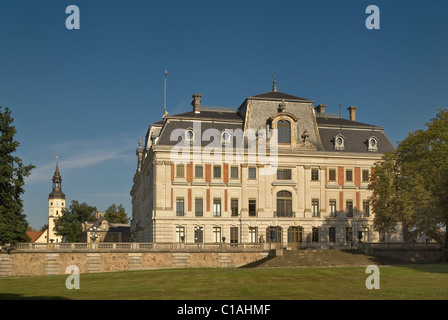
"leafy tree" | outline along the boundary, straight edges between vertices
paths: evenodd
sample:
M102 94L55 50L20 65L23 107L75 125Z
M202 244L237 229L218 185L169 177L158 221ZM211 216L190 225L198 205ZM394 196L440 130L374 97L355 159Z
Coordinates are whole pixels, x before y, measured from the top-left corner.
M25 177L29 176L34 166L30 165L24 166L20 158L14 155L20 143L14 140L16 129L12 124L14 120L11 115L11 111L6 107L3 112L0 106L0 243L28 242L29 238L26 234L28 223L26 217L23 213L23 202L20 197L24 192Z
M97 208L87 205L85 202L81 204L77 201L73 200L68 210L63 208L61 217L55 220L55 225L54 230L58 235L63 237L63 242L79 242L80 237L82 230L82 223L95 221Z
M129 223L129 219L126 212L124 208L121 203L117 208L116 204L113 204L106 210L105 215L105 219L108 221L112 223L125 223L123 224Z
M375 165L371 180L370 188L373 192L372 199L372 205L375 212L375 229L386 231L394 228L398 222L402 224L404 231L403 235L406 242L411 240L410 233L411 229L415 234L423 233L437 241L443 248L448 249L447 234L446 230L448 223L448 110L440 110L437 115L426 124L427 129L411 132L406 139L399 143L394 154L384 154L383 160Z

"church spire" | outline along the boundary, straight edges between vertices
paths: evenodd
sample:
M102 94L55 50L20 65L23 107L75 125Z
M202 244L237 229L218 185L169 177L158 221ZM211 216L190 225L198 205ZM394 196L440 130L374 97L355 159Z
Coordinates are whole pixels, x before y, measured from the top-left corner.
M59 157L57 155L56 158L56 167L55 172L52 179L52 191L49 196L49 198L65 198L65 194L62 191L62 179L61 175L59 171L59 160L58 162Z

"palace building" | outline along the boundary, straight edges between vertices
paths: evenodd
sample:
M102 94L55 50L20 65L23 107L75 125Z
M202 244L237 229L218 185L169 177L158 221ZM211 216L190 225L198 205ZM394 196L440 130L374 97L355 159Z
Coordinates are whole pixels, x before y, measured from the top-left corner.
M314 101L277 91L275 80L272 91L247 97L237 109L201 106L201 94L193 95L192 109L188 112L166 116L160 121L150 125L144 142L140 141L136 153L138 160L131 193L132 203L131 241L146 242L225 243L245 243L276 242L285 247L342 247L358 241L369 242L393 241L396 235L380 234L373 229L373 218L368 187L372 167L387 152L395 149L382 127L357 121L355 107L348 107L348 120L337 114L326 113L326 105L314 106Z

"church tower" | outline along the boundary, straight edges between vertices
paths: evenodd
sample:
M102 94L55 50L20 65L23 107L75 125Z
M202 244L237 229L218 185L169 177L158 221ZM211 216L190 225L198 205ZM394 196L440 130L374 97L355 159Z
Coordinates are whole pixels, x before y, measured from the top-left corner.
M47 233L47 243L57 243L62 241L62 237L56 235L54 231L54 221L62 215L62 211L65 207L65 195L62 191L62 178L59 171L58 162L58 156L56 162L56 167L54 175L52 179L52 191L49 195L48 201L49 205L49 217Z

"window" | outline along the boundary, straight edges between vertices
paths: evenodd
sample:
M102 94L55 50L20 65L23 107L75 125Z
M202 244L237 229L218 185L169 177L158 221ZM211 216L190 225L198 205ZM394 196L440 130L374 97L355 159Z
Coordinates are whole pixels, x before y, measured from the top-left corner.
M221 227L215 227L217 226L213 227L213 240L216 244L217 243L221 242Z
M213 201L213 215L216 216L221 216L221 199L219 198L214 198Z
M281 120L277 122L278 134L278 143L283 144L291 143L291 126L289 121L285 120Z
M182 197L178 197L176 200L176 215L179 216L184 216L184 198Z
M303 232L302 227L289 227L288 230L288 244L295 243L301 243L302 241L302 236Z
M256 167L249 167L248 170L248 179L256 179Z
M346 227L346 241L347 243L351 243L353 240L353 227Z
M234 217L239 215L238 204L238 199L236 198L232 198L231 201L231 216L235 216Z
M195 168L195 177L198 178L203 178L203 166L201 165L196 165Z
M257 240L257 227L249 227L249 243L255 243L259 242Z
M329 214L331 217L335 217L336 215L336 209L337 207L336 200L333 199L329 201Z
M319 179L319 170L320 169L315 168L311 169L311 180L314 181L318 181Z
M176 241L179 242L184 242L185 238L185 228L181 226L176 226Z
M249 216L255 216L257 215L256 208L256 200L254 199L249 199Z
M227 131L223 131L221 135L222 143L229 143L231 138L231 136L229 132Z
M266 229L266 238L269 243L273 243L273 242L277 243L281 243L282 241L282 229L281 227L277 227L271 226Z
M344 143L345 145L345 138L341 135L339 135L334 138L334 149L337 150L344 150L345 148Z
M194 242L197 243L202 243L203 241L203 227L196 226L194 229Z
M332 168L330 169L329 170L329 181L334 182L336 181L336 169Z
M291 217L293 216L292 209L292 193L287 191L281 191L277 193L277 209L276 216L279 217Z
M347 169L346 172L346 181L348 182L352 182L353 180L353 171L351 169Z
M203 216L203 198L195 198L195 216Z
M239 177L238 167L236 166L232 166L231 169L231 179L238 179Z
M378 151L378 139L375 137L370 137L367 142L368 144L368 151L374 152Z
M213 178L221 178L221 167L220 165L217 165L213 166Z
M363 203L363 209L364 215L365 217L369 217L370 215L370 201L368 200L364 200Z
M368 169L364 169L363 171L362 169L362 182L368 183L370 180L370 174Z
M351 200L347 200L346 203L346 211L347 217L353 217L353 201Z
M319 207L319 200L317 199L312 199L312 216L314 217L318 217L320 216Z
M280 180L291 180L292 175L291 173L291 169L278 169L277 172L277 179Z
M336 242L336 231L335 227L329 227L329 242Z
M230 243L238 243L238 227L230 227Z
M184 164L177 164L176 167L176 177L179 178L183 178L185 177L185 173Z
M312 242L319 242L319 229L315 227L313 227L312 230Z

